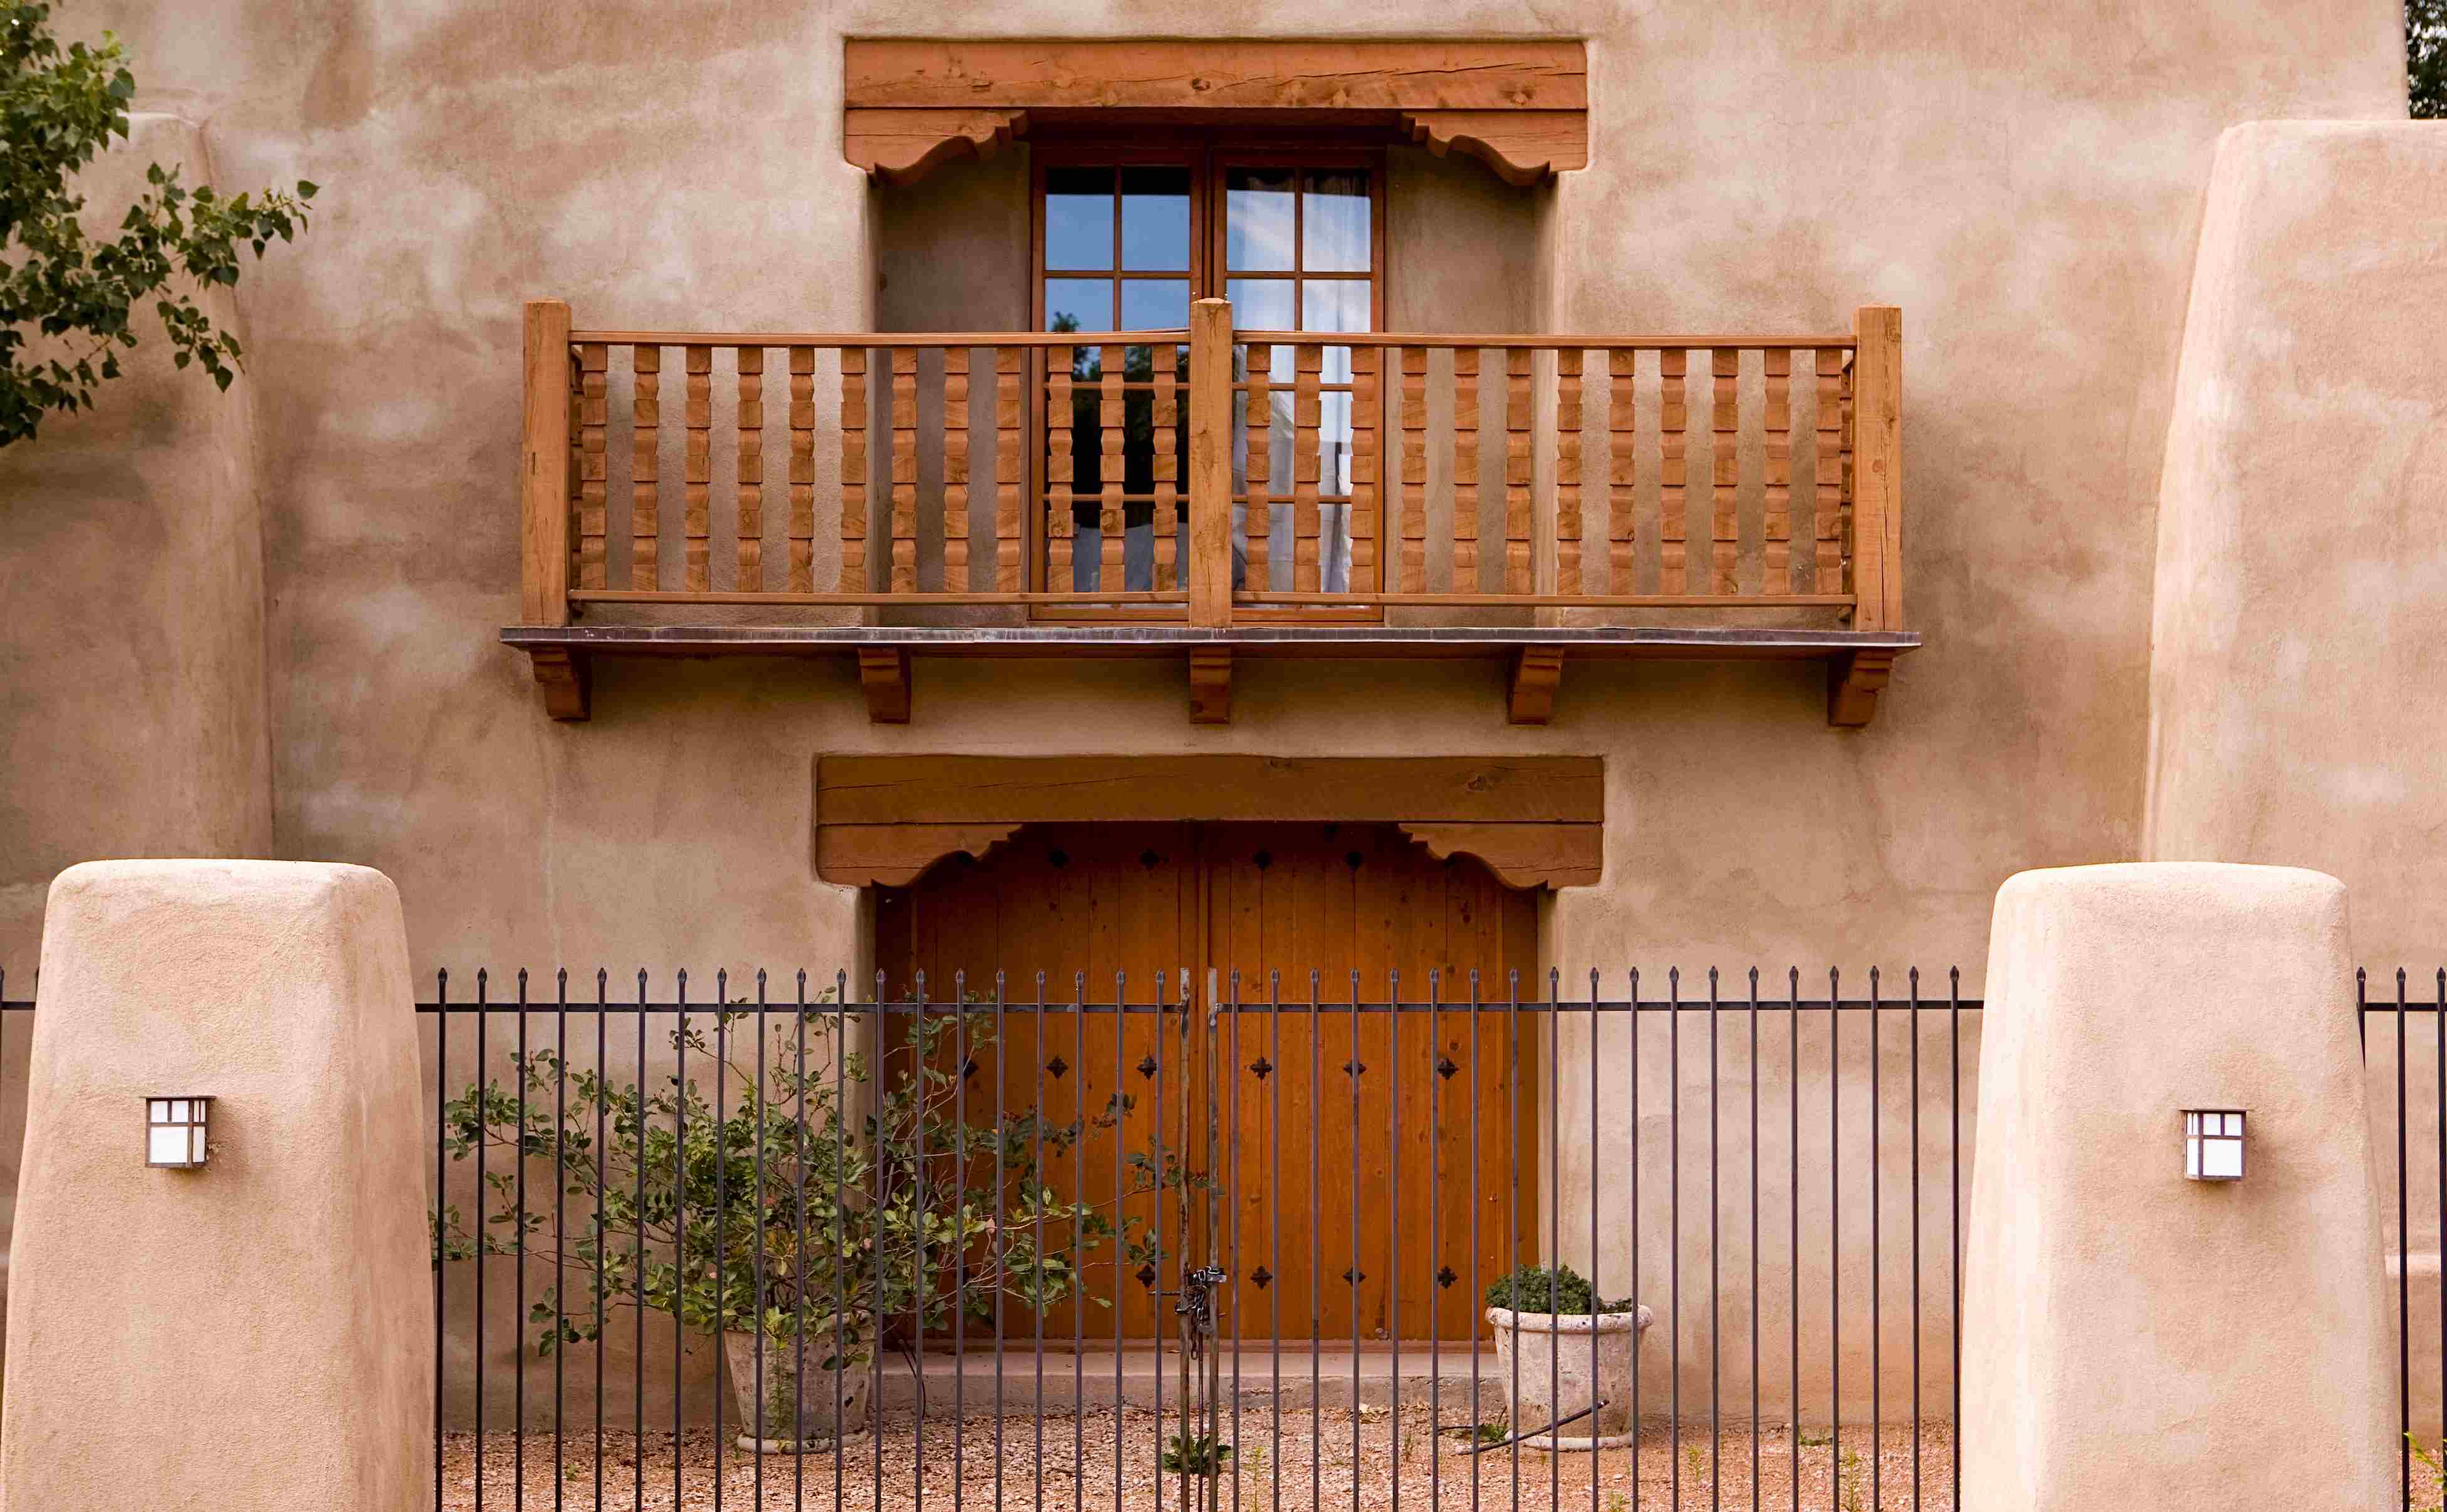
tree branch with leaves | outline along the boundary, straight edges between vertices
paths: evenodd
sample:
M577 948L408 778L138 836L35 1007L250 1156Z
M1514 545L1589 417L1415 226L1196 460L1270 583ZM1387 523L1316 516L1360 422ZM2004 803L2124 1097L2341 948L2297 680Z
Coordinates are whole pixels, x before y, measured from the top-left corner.
M121 353L139 345L132 318L148 300L161 324L179 369L199 365L224 391L244 361L237 337L216 325L198 301L199 293L237 284L243 247L260 260L275 237L286 243L308 225L306 207L318 186L301 180L294 191L222 196L209 185L186 186L179 164L147 166L147 188L127 210L111 239L89 237L81 221L87 203L73 180L116 140L126 142L135 83L120 42L105 31L101 47L61 43L51 29L49 4L0 0L0 445L34 438L45 417L92 406L96 388L122 374Z

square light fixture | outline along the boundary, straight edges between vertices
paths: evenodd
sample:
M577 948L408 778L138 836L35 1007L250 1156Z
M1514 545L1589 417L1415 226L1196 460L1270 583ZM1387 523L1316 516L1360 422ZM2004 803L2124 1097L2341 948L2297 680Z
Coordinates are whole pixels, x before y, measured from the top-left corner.
M199 1169L206 1164L209 1108L214 1100L211 1096L146 1097L146 1163L150 1168Z
M2185 1114L2185 1175L2188 1180L2210 1181L2240 1181L2245 1173L2245 1111L2238 1109L2186 1109Z

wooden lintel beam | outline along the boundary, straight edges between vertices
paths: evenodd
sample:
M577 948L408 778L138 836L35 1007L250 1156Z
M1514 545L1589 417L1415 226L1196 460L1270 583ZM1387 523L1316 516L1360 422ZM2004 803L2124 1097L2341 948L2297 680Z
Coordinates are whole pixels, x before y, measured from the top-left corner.
M1231 722L1231 688L1232 653L1228 648L1200 647L1189 652L1188 671L1191 723L1205 725L1224 725Z
M906 725L911 719L912 692L911 657L906 647L861 648L858 653L860 678L871 723Z
M1561 647L1532 646L1520 648L1512 661L1508 694L1508 722L1516 725L1545 725L1549 721L1564 662L1565 652Z
M537 647L530 652L531 671L549 716L560 721L583 721L591 718L591 667L589 658L582 652L564 647Z
M1831 658L1829 664L1829 724L1838 728L1861 728L1869 724L1877 709L1879 697L1888 681L1898 652L1882 649L1866 649Z

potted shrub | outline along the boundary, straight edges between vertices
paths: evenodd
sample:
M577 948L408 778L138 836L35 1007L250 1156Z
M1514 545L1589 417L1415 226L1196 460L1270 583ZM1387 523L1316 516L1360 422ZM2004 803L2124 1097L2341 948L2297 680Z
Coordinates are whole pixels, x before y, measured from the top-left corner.
M1530 1447L1574 1450L1616 1447L1630 1443L1633 1419L1632 1386L1641 1338L1654 1315L1632 1298L1601 1301L1591 1284L1566 1265L1550 1269L1525 1266L1492 1285L1485 1296L1497 1348L1497 1375L1506 1389L1513 1432L1528 1431L1520 1441ZM1560 1432L1542 1431L1549 1425L1560 1425Z
M1042 1125L1034 1109L978 1118L978 1088L959 1089L994 1039L991 1013L908 1016L906 1040L881 1059L834 1043L842 1021L828 1010L768 1011L770 1043L759 1045L755 1013L735 1007L696 1016L669 1037L675 1051L684 1040L692 1075L646 1087L560 1066L550 1050L512 1061L527 1090L523 1122L517 1086L483 1081L445 1106L445 1142L457 1161L484 1146L505 1153L485 1173L491 1203L481 1234L469 1235L455 1204L434 1213L435 1244L446 1260L517 1252L579 1274L563 1294L548 1290L530 1308L539 1354L595 1339L618 1309L646 1308L722 1343L745 1449L778 1452L863 1430L879 1349L898 1346L914 1373L917 1338L948 1336L956 1312L990 1337L998 1299L1038 1310L1074 1296L1108 1307L1081 1285L1083 1266L1103 1246L1142 1264L1155 1257L1143 1218L1118 1212L1123 1200L1181 1182L1180 1168L1160 1150L1129 1156L1129 1182L1101 1202L1063 1201L1041 1176L1092 1129L1113 1130L1132 1102L1119 1093L1093 1116ZM727 1107L718 1113L693 1071L724 1056ZM570 1210L567 1239L556 1252L552 1231L555 1167ZM528 1171L526 1208L518 1207L519 1160ZM957 1031L966 1066L948 1065Z

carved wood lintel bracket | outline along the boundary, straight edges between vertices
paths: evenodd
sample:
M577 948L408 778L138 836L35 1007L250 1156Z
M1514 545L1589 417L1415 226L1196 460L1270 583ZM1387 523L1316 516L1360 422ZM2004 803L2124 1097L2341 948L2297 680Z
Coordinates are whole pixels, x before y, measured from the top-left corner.
M1884 649L1864 649L1832 658L1829 664L1829 724L1838 728L1860 728L1869 724L1877 709L1880 695L1887 685L1899 652Z
M828 881L852 885L905 886L945 856L981 856L1029 822L1392 822L1440 858L1469 854L1514 887L1589 885L1599 880L1603 853L1603 764L1592 758L1283 758L1233 754L1137 757L827 756L817 764L816 870Z

